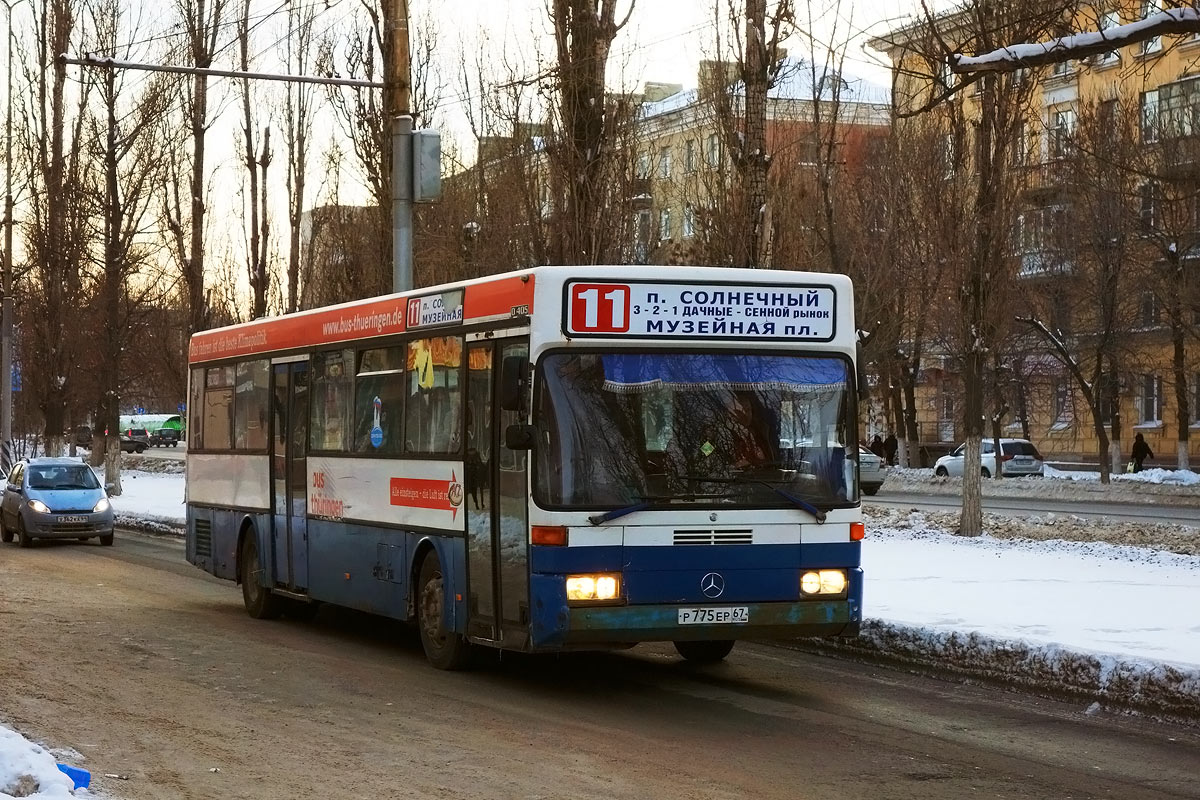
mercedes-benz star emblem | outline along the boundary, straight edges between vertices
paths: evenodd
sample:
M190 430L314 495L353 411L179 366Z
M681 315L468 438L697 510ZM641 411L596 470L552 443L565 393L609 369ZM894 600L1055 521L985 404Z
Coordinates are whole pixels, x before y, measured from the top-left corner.
M723 593L725 588L725 582L722 575L711 571L702 578L700 584L702 593L708 598L713 599L720 597Z

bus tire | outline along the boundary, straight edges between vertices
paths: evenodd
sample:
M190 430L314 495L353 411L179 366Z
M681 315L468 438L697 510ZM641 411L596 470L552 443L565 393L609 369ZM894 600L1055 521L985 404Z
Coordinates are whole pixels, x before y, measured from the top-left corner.
M457 670L466 667L470 659L470 644L461 636L445 629L445 583L437 553L429 552L422 562L417 583L417 623L422 646L429 662L438 669Z
M256 619L275 619L282 613L283 605L280 598L263 585L260 579L262 569L259 559L256 538L252 529L243 538L240 562L240 575L244 604L249 615Z
M729 655L735 644L733 640L714 640L712 641L675 641L674 645L678 653L685 659L690 662L705 664L719 662Z

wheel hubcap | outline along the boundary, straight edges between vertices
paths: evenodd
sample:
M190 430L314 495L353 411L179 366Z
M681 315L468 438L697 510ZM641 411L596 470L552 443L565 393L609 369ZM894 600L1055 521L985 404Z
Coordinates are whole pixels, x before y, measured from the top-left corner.
M440 573L436 573L422 588L421 595L421 608L420 615L422 628L426 636L434 645L441 647L445 642L446 637L443 627L443 601L443 580Z

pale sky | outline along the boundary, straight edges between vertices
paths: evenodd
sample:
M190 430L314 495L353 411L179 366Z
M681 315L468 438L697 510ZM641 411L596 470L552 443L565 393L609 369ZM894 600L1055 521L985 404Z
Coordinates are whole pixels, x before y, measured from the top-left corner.
M475 152L463 114L463 105L476 99L462 86L457 72L461 52L495 67L499 74L537 75L539 51L544 64L554 57L545 0L412 0L410 12L415 19L431 8L436 15L439 65L445 89L440 120L445 150L458 148L469 163ZM728 18L728 0L637 0L633 17L615 41L608 68L610 90L633 90L652 80L694 87L699 60L714 56L715 2L723 3L722 19ZM239 134L240 105L230 80L212 82L214 121L208 137L214 192L211 198L210 260L227 253L240 260L243 247L241 230L243 170L235 155ZM845 71L887 86L889 72L877 54L863 52L862 44L869 35L878 34L900 21L900 8L911 8L912 0L884 0L884 4L870 4L861 0L813 0L798 0L797 23L807 29L810 18L817 42L850 38ZM252 0L254 71L284 72L283 43L287 37L286 9L290 1L310 4L320 9L315 24L318 35L336 32L360 6L361 0ZM134 60L160 61L166 57L160 49L171 34L168 0L130 0L124 8L141 18L134 39L149 42ZM270 170L275 248L286 261L286 200L281 114L270 110L276 158ZM256 105L262 110L278 106L283 84L262 82L256 86ZM231 18L222 34L224 47L216 66L234 69L237 55ZM356 176L347 173L341 186L341 202L362 203L367 198ZM12 14L18 42L29 37L28 0L17 4ZM322 150L337 132L329 116L318 119L315 148ZM315 196L320 152L313 152L309 207L327 201ZM802 36L786 43L791 55L806 55L809 48ZM147 73L130 73L125 84L132 88L142 83ZM618 16L627 12L629 0L618 0ZM241 0L233 0L231 14L236 14ZM326 102L322 90L317 91L319 104Z

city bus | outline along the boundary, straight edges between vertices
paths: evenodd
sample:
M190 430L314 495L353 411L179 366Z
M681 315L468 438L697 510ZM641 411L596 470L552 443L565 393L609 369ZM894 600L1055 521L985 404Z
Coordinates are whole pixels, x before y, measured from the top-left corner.
M728 656L736 640L857 635L862 614L861 519L857 473L857 360L851 281L842 275L692 267L550 266L433 287L196 333L189 345L186 559L210 574L240 583L246 611L254 618L309 617L324 602L414 623L427 658L440 669L461 668L477 646L529 652L622 648L645 642L671 642L684 659L709 663Z

